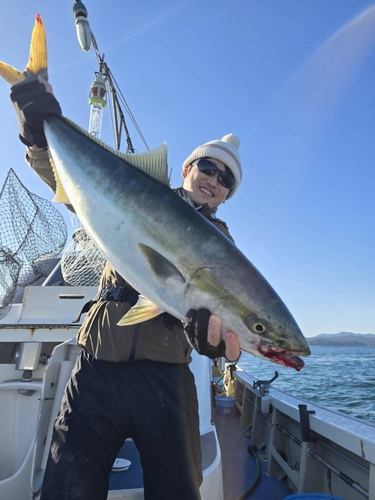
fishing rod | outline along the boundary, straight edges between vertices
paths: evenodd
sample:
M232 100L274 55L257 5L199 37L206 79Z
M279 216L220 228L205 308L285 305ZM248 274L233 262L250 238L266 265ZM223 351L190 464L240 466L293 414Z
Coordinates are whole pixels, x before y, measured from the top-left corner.
M93 46L99 65L99 71L95 73L96 77L91 87L89 100L90 108L89 131L98 138L100 136L103 112L107 103L105 98L107 94L111 102L110 103L111 117L115 146L118 151L121 146L121 137L123 132L125 135L127 146L126 152L133 153L135 152L121 105L121 102L147 150L150 149L123 95L110 69L104 59L104 54L100 53L96 40L90 26L88 19L88 12L84 4L79 0L75 0L73 8L73 13L75 20L76 30L78 41L82 49L86 52Z

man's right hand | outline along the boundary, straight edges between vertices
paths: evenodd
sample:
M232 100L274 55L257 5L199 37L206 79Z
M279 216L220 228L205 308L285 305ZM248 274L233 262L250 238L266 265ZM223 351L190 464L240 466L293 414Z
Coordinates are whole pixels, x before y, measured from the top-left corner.
M240 346L238 336L233 332L227 332L224 341L221 337L221 320L219 316L212 314L207 309L201 309L196 310L190 309L186 314L184 325L184 331L189 343L199 354L204 355L212 359L222 357L226 357L227 361L236 363L240 356Z
M28 147L36 146L38 148L46 148L47 144L43 128L43 119L50 115L61 115L62 111L58 102L52 93L52 87L41 76L32 76L12 86L10 96L13 105L17 116L20 132L19 136L21 141Z

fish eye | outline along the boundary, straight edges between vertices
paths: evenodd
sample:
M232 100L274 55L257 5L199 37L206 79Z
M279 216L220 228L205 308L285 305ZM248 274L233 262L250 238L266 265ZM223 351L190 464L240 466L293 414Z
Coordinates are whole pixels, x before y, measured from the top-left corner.
M246 324L249 329L254 333L260 335L264 335L267 331L267 327L266 323L262 320L258 318L254 318L253 316L246 318Z
M261 323L259 322L254 324L254 329L259 333L264 333L266 330L265 326Z

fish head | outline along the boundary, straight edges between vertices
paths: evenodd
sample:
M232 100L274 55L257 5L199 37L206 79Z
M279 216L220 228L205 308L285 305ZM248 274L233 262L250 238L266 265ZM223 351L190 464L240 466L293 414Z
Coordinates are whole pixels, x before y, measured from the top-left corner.
M224 339L227 332L232 331L236 333L242 350L281 365L293 367L299 371L304 365L303 361L297 356L307 356L311 354L308 344L302 332L294 318L280 297L263 276L231 242L227 243L230 247L227 254L221 261L222 265L197 267L190 279L186 293L191 308L198 308L204 306L213 313L218 314L222 321L222 338Z
M243 333L240 337L240 343L242 349L262 358L281 365L294 368L298 371L302 369L304 365L303 360L298 356L309 356L311 352L307 342L301 330L293 317L280 298L272 305L272 299L265 306L258 311L253 309L242 315L243 328L241 329Z

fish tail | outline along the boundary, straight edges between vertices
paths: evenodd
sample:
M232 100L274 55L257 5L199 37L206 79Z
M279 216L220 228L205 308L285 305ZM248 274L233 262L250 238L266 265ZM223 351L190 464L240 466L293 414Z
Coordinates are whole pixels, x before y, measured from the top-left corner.
M47 52L46 35L44 25L41 17L38 13L36 16L34 27L32 32L29 59L25 71L28 77L29 76L40 74L43 78L48 79L47 68Z
M21 81L25 78L24 74L20 71L9 65L5 63L0 61L0 76L1 76L11 85L13 85Z
M11 85L18 83L28 77L34 75L41 75L43 78L48 79L47 64L47 50L45 28L41 16L37 13L31 39L29 59L26 67L24 71L20 71L13 67L5 63L0 61L0 75Z

